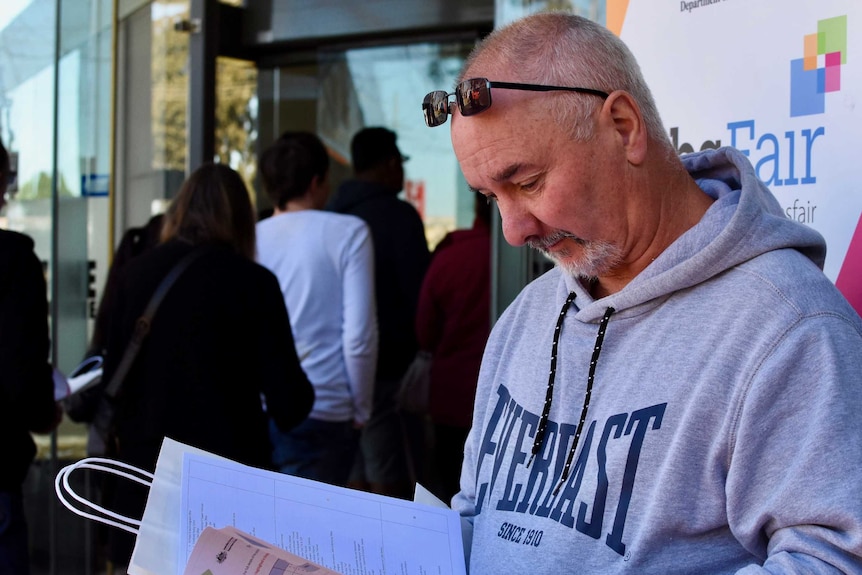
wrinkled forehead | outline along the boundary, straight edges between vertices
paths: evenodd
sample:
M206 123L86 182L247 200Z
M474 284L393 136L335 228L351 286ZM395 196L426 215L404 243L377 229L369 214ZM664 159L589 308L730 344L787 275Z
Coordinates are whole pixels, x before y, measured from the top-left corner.
M459 160L463 153L471 148L471 144L476 144L482 146L493 146L495 142L507 136L512 130L513 126L505 121L509 116L509 111L512 103L502 94L502 90L493 92L491 107L475 115L467 116L462 116L457 105L451 105L452 110L450 132L453 148ZM518 123L517 118L510 118L509 122Z
M474 116L452 118L451 137L453 150L467 184L475 190L488 190L516 175L514 167L525 168L542 164L547 157L547 147L542 140L542 133L550 131L552 127L540 119L531 120L520 117L518 110L511 105L494 109L498 102L496 100L489 110Z

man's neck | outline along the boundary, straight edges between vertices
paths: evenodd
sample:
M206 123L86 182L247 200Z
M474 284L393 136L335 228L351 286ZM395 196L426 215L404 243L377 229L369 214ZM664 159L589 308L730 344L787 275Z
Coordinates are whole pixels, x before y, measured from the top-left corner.
M628 252L629 259L614 268L611 273L601 275L591 285L589 291L596 299L610 295L621 290L654 261L672 244L681 236L699 222L714 200L700 189L680 164L679 173L665 174L656 180L662 182L662 186L652 197L645 197L643 201L652 203L656 209L651 219L647 219L645 227L641 232L649 241L646 246Z
M276 207L274 210L275 215L291 212L303 211L304 210L315 209L315 206L311 198L308 195L290 200L286 203L284 209Z

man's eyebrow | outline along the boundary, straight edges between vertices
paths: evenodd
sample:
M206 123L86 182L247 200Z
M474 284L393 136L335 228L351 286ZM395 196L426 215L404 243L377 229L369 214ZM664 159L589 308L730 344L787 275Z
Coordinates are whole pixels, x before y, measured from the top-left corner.
M493 181L498 182L507 182L525 166L521 163L514 163L507 166L494 175L490 176ZM479 188L474 187L468 183L468 188L471 192L478 193L482 193Z
M507 166L500 171L495 175L491 175L491 179L497 182L503 182L507 181L520 170L524 165L520 163L515 163Z

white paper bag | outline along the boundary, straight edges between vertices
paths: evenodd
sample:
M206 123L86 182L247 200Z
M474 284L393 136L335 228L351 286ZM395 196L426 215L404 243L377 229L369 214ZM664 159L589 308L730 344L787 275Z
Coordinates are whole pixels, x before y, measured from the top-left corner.
M136 542L128 570L129 575L173 575L182 571L178 566L178 556L180 536L181 488L184 453L192 453L218 459L225 459L205 451L165 438L162 445L154 474L116 460L93 457L80 460L61 469L55 479L55 490L59 500L71 511L83 517L136 534ZM142 484L150 488L143 516L140 520L123 516L90 501L75 492L69 482L69 475L79 469L89 469L113 474ZM70 499L78 503L73 504Z
M128 570L129 575L172 575L181 571L182 566L178 565L181 517L181 493L183 462L183 453L193 453L223 459L208 452L165 438L160 451L154 478L147 501Z

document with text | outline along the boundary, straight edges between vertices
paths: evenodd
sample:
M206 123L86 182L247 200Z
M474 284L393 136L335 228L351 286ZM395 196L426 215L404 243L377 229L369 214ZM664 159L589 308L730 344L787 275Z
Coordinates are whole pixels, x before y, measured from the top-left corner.
M207 527L199 537L184 571L183 575L340 575L333 571L294 555L231 527L218 529Z
M186 453L183 462L181 511L179 575L188 562L195 544L207 526L219 529L230 526L300 557L344 575L426 575L466 575L460 516L452 510L335 486L247 466L235 462Z

